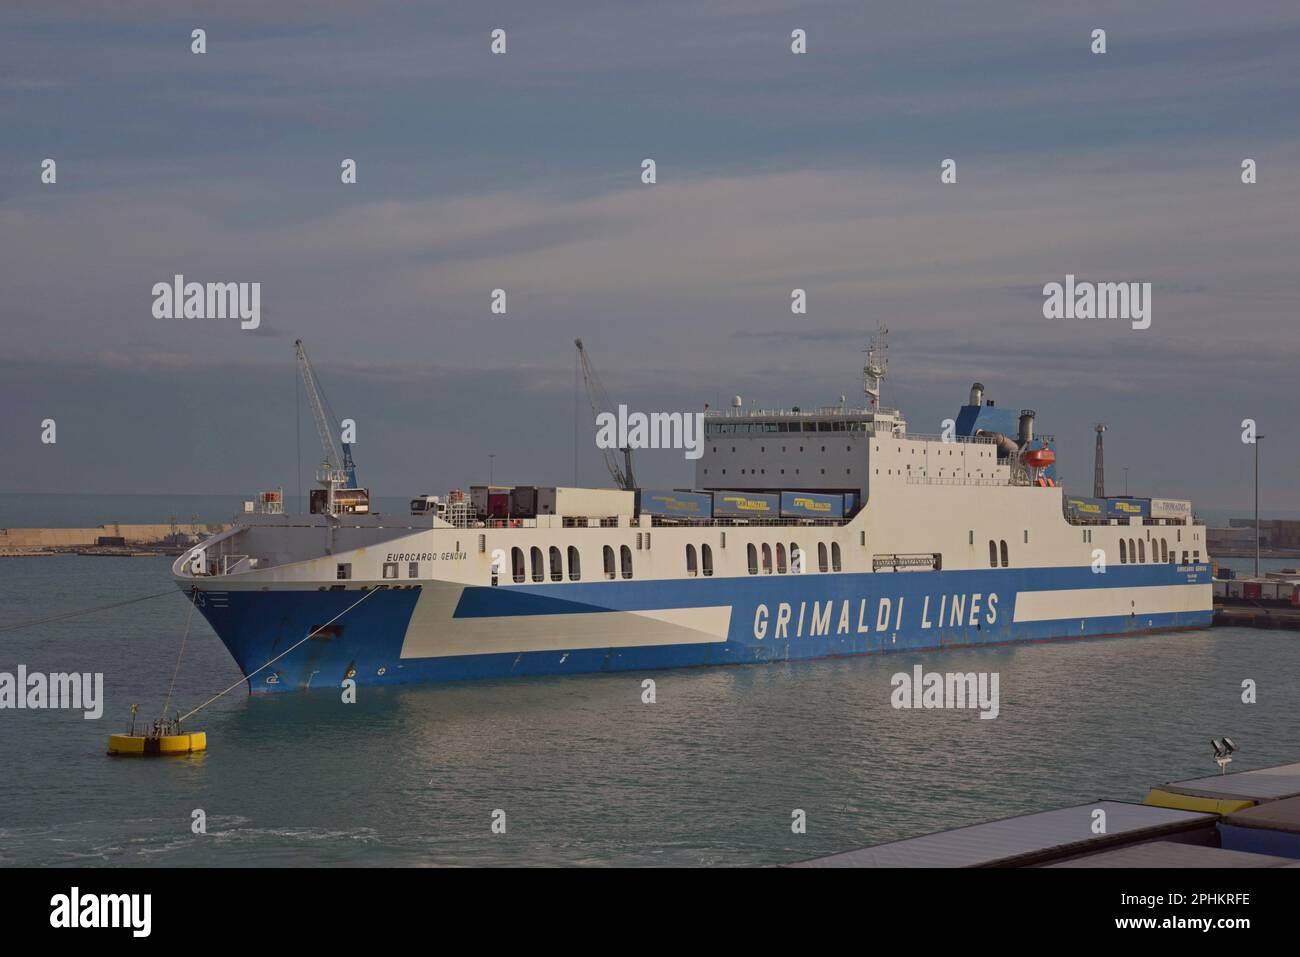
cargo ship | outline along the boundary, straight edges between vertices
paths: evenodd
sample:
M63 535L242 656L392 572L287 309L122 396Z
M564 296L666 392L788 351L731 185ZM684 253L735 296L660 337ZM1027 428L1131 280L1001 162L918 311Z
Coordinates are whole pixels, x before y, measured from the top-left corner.
M376 515L347 469L325 468L309 515L285 515L277 492L249 504L233 525L176 560L172 574L224 642L256 692L333 687L349 679L369 685L767 662L1043 640L1139 634L1210 626L1213 611L1206 534L1187 501L1155 498L1071 498L1057 479L1055 440L1036 431L1035 412L1000 409L977 382L943 435L912 433L900 411L880 405L884 348L874 343L863 369L865 405L762 410L741 405L704 413L704 442L691 487L678 489L475 486L466 492L418 496L406 515Z

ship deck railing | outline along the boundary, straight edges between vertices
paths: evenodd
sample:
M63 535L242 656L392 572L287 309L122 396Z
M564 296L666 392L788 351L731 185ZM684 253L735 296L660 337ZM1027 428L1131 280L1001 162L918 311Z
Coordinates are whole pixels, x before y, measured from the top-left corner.
M947 444L995 444L995 440L988 436L969 435L951 435L920 433L910 432L900 438L911 440L941 442Z
M848 517L837 519L776 517L748 518L721 517L709 519L694 519L651 516L653 527L725 527L784 526L801 526L805 527L822 526L840 527L851 521Z
M1010 480L1000 479L932 477L912 474L907 476L907 484L915 485L974 486L1008 486L1014 484Z

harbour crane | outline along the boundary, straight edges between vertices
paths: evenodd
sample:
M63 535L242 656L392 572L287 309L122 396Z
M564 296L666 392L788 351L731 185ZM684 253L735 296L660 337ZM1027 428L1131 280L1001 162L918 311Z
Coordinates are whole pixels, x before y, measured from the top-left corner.
M342 442L335 432L339 423L318 384L314 368L305 350L304 343L300 339L295 342L298 369L322 444L324 457L316 477L325 488L324 505L331 514L336 511L336 490L353 490L364 493L357 485L356 472L350 443ZM356 505L358 499L369 499L367 494L341 497ZM355 507L349 510L363 511L367 509Z
M616 415L617 410L613 407L610 399L594 369L581 339L574 339L588 398L592 411L594 424L599 428L599 417L603 411ZM632 490L636 488L632 466L631 449L625 446L621 450L623 458L622 468L613 448L601 448L606 466L618 487L624 490Z

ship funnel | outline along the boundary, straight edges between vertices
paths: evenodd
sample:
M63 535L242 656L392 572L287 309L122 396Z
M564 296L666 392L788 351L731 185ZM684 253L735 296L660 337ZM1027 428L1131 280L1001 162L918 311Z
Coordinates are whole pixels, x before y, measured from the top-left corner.
M972 386L970 392L970 400L968 404L971 406L983 406L984 387L982 383L975 382Z
M1034 419L1036 414L1034 410L1026 409L1021 411L1019 421L1018 439L1021 446L1023 447L1033 440L1034 434Z

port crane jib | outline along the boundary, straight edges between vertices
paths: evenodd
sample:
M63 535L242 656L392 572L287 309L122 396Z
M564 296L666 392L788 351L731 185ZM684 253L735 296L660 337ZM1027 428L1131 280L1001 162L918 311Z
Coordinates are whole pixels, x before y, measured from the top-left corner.
M616 410L594 369L580 337L575 342L587 395L592 411L594 425L599 428L599 417L604 411L613 414ZM623 458L622 468L614 449L602 447L601 451L607 468L619 489L634 490L636 486L632 465L631 449L627 447L620 448Z
M335 432L338 420L319 386L314 368L306 352L301 339L294 341L298 369L323 448L324 456L316 477L324 488L312 492L311 511L335 514L340 511L368 512L368 490L359 488L350 443L344 443Z

